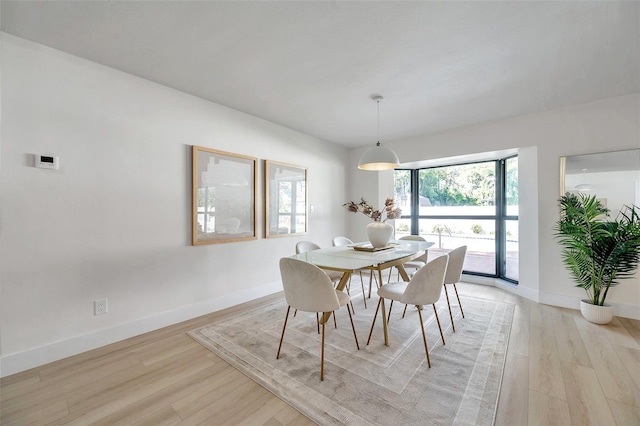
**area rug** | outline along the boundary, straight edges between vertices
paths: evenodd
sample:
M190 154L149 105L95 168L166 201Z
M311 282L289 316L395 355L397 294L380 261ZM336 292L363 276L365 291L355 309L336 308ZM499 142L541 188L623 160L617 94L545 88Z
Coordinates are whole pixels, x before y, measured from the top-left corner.
M431 305L422 310L432 367L427 367L416 307L410 307L402 319L402 304L394 304L389 324L390 346L384 346L383 331L379 314L370 344L365 345L378 297L368 299L368 309L364 308L362 294L351 294L355 312L354 321L360 345L357 351L346 308L337 311L337 329L331 319L326 328L325 370L323 383L319 380L321 337L317 332L315 314L299 312L289 318L280 359L275 359L287 305L284 299L189 332L190 336L317 423L323 425L491 425L494 419L514 309L512 304L470 297L461 297L466 318L461 317L459 308L454 305L456 332L452 330L446 302L443 297L436 305L446 340L443 346Z

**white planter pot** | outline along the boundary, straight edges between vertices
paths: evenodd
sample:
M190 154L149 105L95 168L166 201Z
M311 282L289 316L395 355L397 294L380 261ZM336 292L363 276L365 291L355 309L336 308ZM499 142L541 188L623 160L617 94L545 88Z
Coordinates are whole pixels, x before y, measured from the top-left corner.
M374 221L367 225L367 235L370 242L374 248L386 247L390 240L393 233L393 227L385 222Z
M608 324L612 320L613 316L613 309L612 305L606 304L606 302L604 306L594 305L585 300L580 300L580 309L582 314L584 318L590 322L598 324Z

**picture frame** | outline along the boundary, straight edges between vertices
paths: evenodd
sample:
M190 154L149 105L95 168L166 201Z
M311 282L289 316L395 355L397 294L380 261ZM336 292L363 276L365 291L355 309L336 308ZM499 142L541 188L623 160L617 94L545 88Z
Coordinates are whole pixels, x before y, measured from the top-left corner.
M199 146L192 146L192 245L198 245L223 243L257 239L256 214L257 158Z
M308 171L306 167L270 160L264 160L264 187L265 221L264 226L265 238L283 237L301 235L306 234L308 229L308 201L307 197L308 187Z

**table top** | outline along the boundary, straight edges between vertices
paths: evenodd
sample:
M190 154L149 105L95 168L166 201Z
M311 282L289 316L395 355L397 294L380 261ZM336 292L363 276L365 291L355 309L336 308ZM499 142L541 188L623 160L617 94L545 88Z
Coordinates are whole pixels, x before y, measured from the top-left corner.
M292 257L308 262L327 269L344 270L355 270L370 267L376 267L382 264L404 258L409 258L426 250L434 244L433 242L427 242L407 240L395 240L390 242L392 248L384 250L372 252L355 250L352 245L346 246L329 247L298 254ZM353 245L363 245L368 243L357 243Z

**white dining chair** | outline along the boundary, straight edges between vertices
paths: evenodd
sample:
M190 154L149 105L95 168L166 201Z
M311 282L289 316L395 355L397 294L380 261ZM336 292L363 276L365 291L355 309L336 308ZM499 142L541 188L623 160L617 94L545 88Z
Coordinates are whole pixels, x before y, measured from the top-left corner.
M279 263L285 298L288 305L286 313L276 359L280 356L285 332L291 308L306 312L315 312L317 319L320 312L326 313L333 312L335 317L335 311L346 304L353 331L357 349L360 350L351 310L349 306L350 298L345 292L335 290L330 279L321 269L314 265L295 258L282 258ZM325 323L323 320L322 324L320 381L324 378Z
M464 314L457 289L456 284L460 281L467 249L467 245L456 248L448 253L449 261L444 281L444 288L450 315L453 330L455 333L455 327L453 319L452 311L447 289L447 285L453 285L458 302L459 307L463 318L464 318Z
M375 278L376 285L378 280L375 275L371 269L360 269L353 272L359 272L364 304L365 310L367 307L367 301L366 303L367 295L364 286L364 281L362 271L369 272L369 296L370 298L372 283ZM346 237L341 236L337 236L332 239L332 246L345 246L352 245L353 241ZM351 277L350 277L348 285L347 289L350 289Z
M313 242L304 240L306 241L299 241L296 245L296 254L298 254L320 249L321 247L317 244ZM338 271L328 270L322 270L329 276L331 280L337 284L344 274Z
M383 285L377 292L380 298L376 309L367 342L368 346L371 338L379 309L382 313L383 326L388 326L384 303L384 299L395 300L408 305L415 305L417 309L420 326L422 334L426 357L429 368L431 367L429 354L423 320L421 311L421 307L432 304L442 340L444 345L445 341L435 304L439 299L444 285L444 279L446 272L449 259L448 255L443 255L429 262L415 273L409 282L395 282Z
M425 250L424 254L417 258L411 261L403 263L403 266L408 273L411 271L414 273L428 262L428 250ZM426 242L426 239L421 236L417 235L407 235L402 237L397 240L402 240L417 241ZM390 282L392 274L393 268L390 268L388 282ZM400 281L400 277L399 272L396 267L398 274L397 281Z

